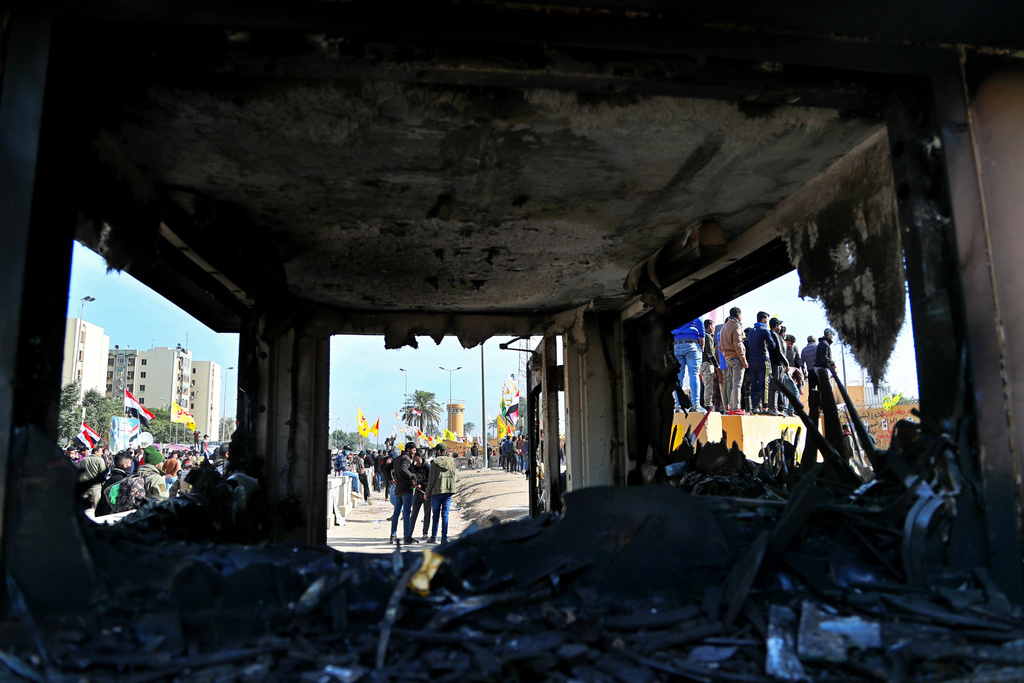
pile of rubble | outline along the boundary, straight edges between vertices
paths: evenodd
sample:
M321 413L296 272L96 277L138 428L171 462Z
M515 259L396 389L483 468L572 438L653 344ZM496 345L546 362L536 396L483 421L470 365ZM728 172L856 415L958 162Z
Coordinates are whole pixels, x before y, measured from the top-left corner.
M958 559L951 543L965 484L951 439L907 421L898 425L890 451L869 454L871 475L845 464L824 435L814 434L825 462L796 463L793 449L777 442L755 464L723 444L682 447L652 475L662 485L585 489L567 494L565 513L492 526L435 549L378 556L337 553L325 548L229 545L172 540L175 520L199 505L238 517L238 485L212 479L207 491L214 503L197 498L118 527L82 527L102 591L91 613L39 620L17 599L17 583L8 582L19 624L8 627L0 667L25 680L89 680L527 681L971 681L1024 680L1024 619L983 570ZM236 519L224 530L245 530Z

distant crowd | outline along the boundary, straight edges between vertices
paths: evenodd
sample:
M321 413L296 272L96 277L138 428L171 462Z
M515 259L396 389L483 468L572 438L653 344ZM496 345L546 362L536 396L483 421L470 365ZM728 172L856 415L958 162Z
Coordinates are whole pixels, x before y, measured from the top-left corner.
M69 447L65 454L79 469L79 482L84 503L97 517L139 509L147 499L164 499L186 494L191 491L189 476L202 465L212 467L222 474L229 456L229 443L224 443L212 450L171 450L166 455L153 446L130 448L114 454L106 447Z
M423 513L421 541L428 543L437 543L439 531L441 543L447 543L450 505L455 489L458 465L442 443L431 449L421 448L411 441L404 445L394 444L389 450L373 450L356 452L348 445L331 458L335 476L353 476L353 489L369 505L371 489L392 504L390 543L416 544L420 542L413 535L421 509ZM474 443L469 458L474 463L479 456L478 448ZM403 535L399 542L398 525L400 518L403 522Z
M808 336L806 345L800 348L794 335L788 334L782 320L772 317L763 311L758 312L753 327L742 328L742 310L733 306L725 323L717 327L712 320L698 318L672 331L675 355L679 363L679 386L685 389L688 380L690 406L676 404L677 411L690 408L702 413L711 410L730 414L793 415L794 408L777 386L782 385L795 395L800 395L805 380L811 390L816 388L816 369L835 367L830 354L835 332L827 327L821 337Z

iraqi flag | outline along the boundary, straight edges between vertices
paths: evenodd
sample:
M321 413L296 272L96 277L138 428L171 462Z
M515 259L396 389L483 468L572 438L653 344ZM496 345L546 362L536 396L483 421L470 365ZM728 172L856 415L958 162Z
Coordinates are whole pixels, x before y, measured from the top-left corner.
M93 448L101 439L99 434L85 423L82 421L82 428L77 438L89 448Z
M124 403L125 412L127 416L139 419L142 425L146 425L148 421L154 419L154 415L147 410L144 406L139 403L131 393L125 390Z

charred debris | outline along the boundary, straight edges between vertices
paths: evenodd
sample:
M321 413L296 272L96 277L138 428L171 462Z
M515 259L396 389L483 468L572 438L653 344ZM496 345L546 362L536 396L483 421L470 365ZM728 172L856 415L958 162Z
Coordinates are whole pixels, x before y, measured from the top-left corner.
M835 403L800 411L811 436L802 463L783 439L767 446L757 463L723 444L684 444L656 469L650 486L584 489L568 494L565 512L490 527L433 550L378 556L339 553L326 548L242 544L261 512L259 490L208 469L190 497L145 507L117 527L78 524L89 573L52 579L76 583L94 596L86 611L54 617L36 613L14 578L8 579L16 620L7 625L0 661L6 674L24 680L261 680L372 681L394 680L765 681L777 680L998 681L1024 678L1024 620L982 569L958 560L957 520L974 479L962 469L954 438L925 423L901 422L888 452L876 452L863 437L867 468L843 455L843 442L834 436ZM825 434L814 428L818 411L824 411Z

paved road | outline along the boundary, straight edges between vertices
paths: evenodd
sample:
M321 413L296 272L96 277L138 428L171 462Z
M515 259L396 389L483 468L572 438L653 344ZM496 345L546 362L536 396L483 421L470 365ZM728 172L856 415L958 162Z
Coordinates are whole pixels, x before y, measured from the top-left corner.
M453 501L449 517L449 539L456 538L469 526L471 519L479 519L483 525L492 514L506 520L527 515L527 482L524 475L515 475L492 469L488 471L472 470L459 470L458 491ZM346 519L345 524L328 529L327 540L328 546L344 552L379 553L393 552L394 546L389 543L390 523L385 519L391 516L393 509L380 493L371 492L370 505L360 502ZM423 511L417 520L414 538L421 539ZM399 520L399 536L403 533L401 520ZM423 547L422 543L413 548Z

